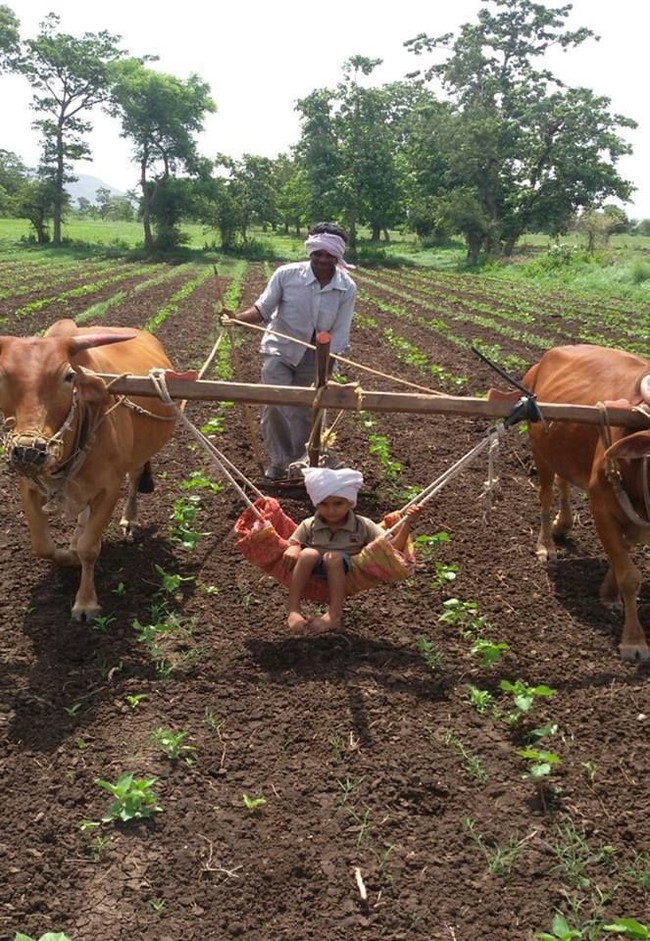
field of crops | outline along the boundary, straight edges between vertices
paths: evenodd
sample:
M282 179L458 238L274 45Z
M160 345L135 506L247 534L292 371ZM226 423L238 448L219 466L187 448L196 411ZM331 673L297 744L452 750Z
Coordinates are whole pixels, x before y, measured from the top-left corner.
M79 575L33 559L13 477L1 470L0 568L1 772L0 941L57 930L73 941L352 941L531 941L562 913L574 937L596 941L618 917L650 924L649 670L618 659L621 610L602 607L597 594L606 566L584 498L576 496L577 523L553 571L538 566L533 550L539 515L526 439L516 427L505 435L497 457L498 489L486 497L487 458L478 457L429 502L417 528L418 564L411 580L374 589L348 602L343 632L304 640L286 636L283 588L244 561L233 544L232 525L245 506L184 426L155 461L156 491L141 498L141 537L125 544L115 519L108 529L96 579L103 615L88 625L68 618ZM359 297L345 379L369 390L408 391L405 382L454 395L478 396L502 382L471 350L474 345L517 377L549 347L573 341L611 345L649 357L650 301L424 269L358 269ZM217 290L211 264L167 266L18 254L0 258L0 333L35 335L63 316L84 324L146 326L160 338L178 369L200 369L219 335ZM481 441L488 428L484 419L369 413L362 407L337 421L335 448L366 477L360 511L377 518L432 482ZM257 410L232 403L189 403L186 414L250 480L261 483L249 422ZM257 382L259 334L243 329L222 341L206 378ZM271 271L268 264L231 262L219 270L227 306L241 308L254 302ZM637 554L646 579L640 599L640 619L650 627L650 574L646 548ZM279 492L285 510L297 519L310 509L296 489Z

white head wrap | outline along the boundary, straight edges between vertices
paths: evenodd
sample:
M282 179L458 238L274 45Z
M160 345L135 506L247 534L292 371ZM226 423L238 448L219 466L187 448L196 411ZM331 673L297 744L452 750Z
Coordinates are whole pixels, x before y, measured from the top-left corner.
M337 258L337 265L344 268L352 268L356 267L344 261L345 242L343 238L335 234L329 233L322 233L308 236L305 242L305 249L309 255L317 251L324 251Z
M340 497L350 501L352 505L356 505L358 492L363 484L363 477L360 472L347 468L336 469L311 467L301 470L304 476L306 489L312 503L316 506L328 497L333 496Z

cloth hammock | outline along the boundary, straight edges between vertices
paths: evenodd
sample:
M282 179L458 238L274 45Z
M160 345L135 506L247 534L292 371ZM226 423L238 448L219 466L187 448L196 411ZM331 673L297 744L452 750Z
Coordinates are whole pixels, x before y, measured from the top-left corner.
M284 511L275 498L262 496L246 509L235 522L234 530L238 538L236 545L246 559L254 565L273 577L287 588L290 584L296 559L283 556L297 525ZM380 536L361 549L360 553L350 556L350 570L346 576L346 598L382 583L399 581L412 574L415 562L412 539L408 537L404 552L399 551L387 537ZM311 575L302 595L305 599L318 602L327 602L329 598L328 581ZM387 531L402 519L399 511L386 516L381 524Z
M235 522L234 531L238 538L236 545L246 559L285 586L290 584L295 559L284 558L284 553L297 526L274 498L266 496L198 429L191 423L171 398L166 386L164 369L153 369L148 373L163 402L175 409L181 421L211 456L222 476L229 480L248 506ZM346 598L380 584L400 581L412 574L415 562L413 543L409 535L403 553L393 545L389 537L400 524L407 509L414 504L424 505L482 451L488 448L488 480L484 485L484 495L490 493L495 484L494 461L500 438L508 428L505 423L491 428L473 448L398 511L388 514L380 524L386 529L386 536L376 538L357 554L350 557L350 570L346 576ZM304 599L327 603L329 595L327 580L311 576L303 593ZM242 485L247 486L257 497L251 500Z

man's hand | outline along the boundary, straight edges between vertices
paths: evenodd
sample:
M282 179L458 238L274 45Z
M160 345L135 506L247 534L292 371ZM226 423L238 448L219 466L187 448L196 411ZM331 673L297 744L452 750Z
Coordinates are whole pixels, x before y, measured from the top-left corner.
M222 312L220 316L220 322L221 326L226 327L230 327L238 322L235 316L233 316L229 313Z

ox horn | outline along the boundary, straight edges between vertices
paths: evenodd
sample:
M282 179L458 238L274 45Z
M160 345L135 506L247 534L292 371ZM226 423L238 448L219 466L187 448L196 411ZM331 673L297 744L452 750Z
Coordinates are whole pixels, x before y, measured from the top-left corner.
M650 403L650 372L642 377L640 384L640 392L643 399L645 403Z
M134 333L119 335L112 333L92 333L94 334L79 335L70 339L69 344L70 356L87 349L119 342L135 339L136 334Z

